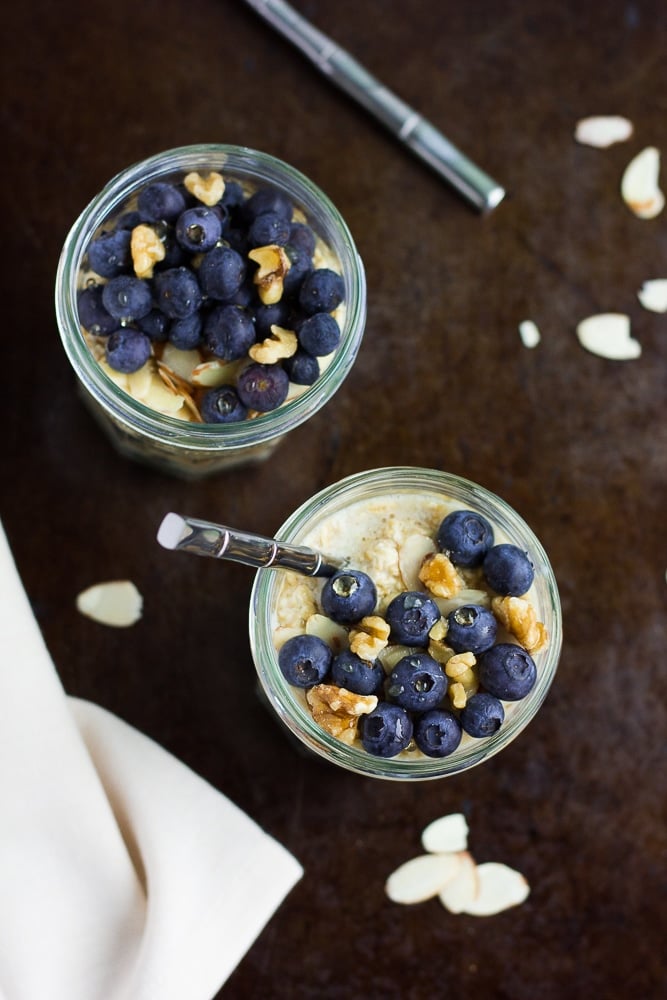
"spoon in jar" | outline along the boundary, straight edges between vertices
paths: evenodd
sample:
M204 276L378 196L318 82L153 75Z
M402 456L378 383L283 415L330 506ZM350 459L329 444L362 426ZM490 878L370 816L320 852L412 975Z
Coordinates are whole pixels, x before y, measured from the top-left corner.
M283 568L313 577L331 577L340 567L320 553L306 547L294 545L202 520L187 517L171 512L165 516L158 530L157 540L165 549L186 551L197 555L234 561L257 568Z

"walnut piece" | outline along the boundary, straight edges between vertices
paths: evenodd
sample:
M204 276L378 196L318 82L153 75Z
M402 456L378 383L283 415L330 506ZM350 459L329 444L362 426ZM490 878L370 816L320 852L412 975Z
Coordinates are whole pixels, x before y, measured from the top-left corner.
M266 246L254 248L248 252L248 258L259 265L253 277L253 281L257 288L260 299L264 305L274 304L281 299L283 292L283 285L284 277L292 264L282 246L271 244Z
M166 251L165 246L154 228L146 224L139 224L132 229L130 243L130 247L135 275L139 278L152 278L154 266L165 258Z
M373 662L387 645L390 632L390 625L381 616L367 616L357 623L357 627L350 631L349 645L352 652L364 660Z
M321 684L312 687L306 693L306 698L311 708L314 721L330 734L344 742L350 744L355 740L360 715L371 713L377 706L378 698L373 695L364 696L353 693L344 688L333 685Z
M460 677L470 671L476 663L475 655L471 652L467 651L466 652L455 654L447 661L445 672L447 676L453 679L460 679Z
M465 689L462 683L457 681L449 685L448 692L453 707L460 709L464 708L467 702L467 697Z
M511 596L492 598L492 610L502 624L530 654L541 651L547 647L549 640L548 632L542 622L537 621L536 610L527 599Z
M210 207L217 204L221 199L224 193L225 185L222 175L217 172L211 171L204 178L197 172L191 172L186 175L183 182L187 190L195 197L204 204Z
M419 579L433 595L444 598L451 598L460 591L464 584L455 567L447 555L443 553L435 553L426 557L419 573Z
M296 353L298 345L297 335L292 331L273 324L271 328L271 336L259 343L252 345L247 352L254 361L264 364L273 364L281 359L290 357Z

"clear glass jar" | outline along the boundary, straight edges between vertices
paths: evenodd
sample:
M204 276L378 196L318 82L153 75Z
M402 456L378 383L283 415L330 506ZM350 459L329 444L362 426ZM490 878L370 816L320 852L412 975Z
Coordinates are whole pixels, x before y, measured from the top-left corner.
M256 576L251 597L249 623L251 649L261 687L272 709L289 730L302 744L332 763L359 774L383 779L412 780L439 778L466 770L493 756L510 743L528 724L544 701L556 671L562 643L561 607L554 574L542 545L522 518L500 498L478 485L456 476L435 470L405 467L390 467L359 473L326 488L300 506L275 534L282 541L304 544L304 537L320 526L326 519L358 502L383 498L410 497L450 501L452 506L475 510L487 517L496 532L496 541L509 540L528 552L535 569L535 579L530 592L531 600L550 637L547 649L534 654L538 679L528 695L520 701L504 703L506 719L494 735L479 740L464 733L460 746L449 757L430 758L409 749L397 757L385 759L366 752L361 745L349 746L329 734L315 722L301 692L287 683L280 669L272 635L276 626L275 607L282 580L282 571L260 570Z
M83 211L66 238L57 270L55 298L57 320L64 347L77 376L81 396L113 443L123 455L185 478L196 478L267 458L285 434L308 419L327 402L340 387L356 357L366 322L366 285L363 265L345 221L324 193L306 177L287 164L267 154L242 147L204 144L169 150L127 168L113 178ZM346 287L340 343L329 364L314 384L276 409L244 422L214 425L189 422L160 414L132 397L110 379L95 360L82 333L77 311L77 293L82 286L82 265L89 242L146 185L158 180L180 179L190 171L205 172L215 170L227 180L237 180L249 191L265 185L284 191L337 261Z

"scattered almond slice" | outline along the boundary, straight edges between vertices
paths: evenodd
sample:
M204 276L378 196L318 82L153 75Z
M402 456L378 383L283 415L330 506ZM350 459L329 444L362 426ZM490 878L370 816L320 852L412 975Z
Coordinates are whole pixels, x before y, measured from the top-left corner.
M202 360L200 352L196 349L190 350L185 350L177 348L173 344L167 343L162 353L161 360L171 371L187 382L191 382L192 374L195 369L199 366Z
M325 642L337 653L346 646L348 633L346 629L341 625L335 622L327 616L317 613L310 615L306 622L306 634L317 636Z
M102 624L115 627L129 627L142 617L143 599L133 582L126 580L106 582L94 585L79 594L76 599L77 610L82 614Z
M459 853L460 865L457 875L438 893L441 904L451 913L456 914L468 912L466 908L474 904L480 889L480 881L478 873L478 867L470 853L464 851Z
M614 115L604 115L602 116L591 116L581 119L576 123L575 132L575 140L580 143L598 148L606 148L615 143L626 141L633 135L633 124L626 117Z
M647 147L630 161L624 172L621 183L621 192L623 199L634 214L643 219L650 219L655 217L664 209L665 198L659 187L658 182L660 167L660 153L656 147Z
M667 279L653 279L644 282L637 295L641 305L646 309L654 312L661 313L667 312Z
M524 876L520 873L503 864L495 862L490 862L477 865L477 874L479 881L478 893L465 905L461 911L467 914L478 916L487 916L496 914L521 903L528 897L530 890L528 883Z
M155 363L153 359L149 359L140 369L126 376L126 388L132 397L140 401L144 400L148 394L153 377L155 374Z
M196 365L192 370L190 376L190 381L195 385L208 388L216 387L227 383L231 385L240 366L239 361L227 362L217 359L213 359Z
M439 818L430 823L423 831L421 839L422 845L427 852L432 853L459 852L467 850L468 825L464 815L460 813L453 813Z
M614 360L626 360L638 358L641 353L641 345L631 336L630 321L628 315L617 313L602 313L585 318L579 323L576 330L578 338L582 346L589 351L602 357Z
M457 608L466 604L477 604L485 606L490 606L490 599L486 591L471 589L465 589L460 591L451 598L440 598L436 596L433 599L438 607L442 615L446 617L449 613Z
M519 325L519 332L523 345L527 348L533 348L537 346L541 339L541 334L536 324L531 320L524 320Z
M433 539L421 534L412 534L406 538L399 548L398 555L399 572L407 590L419 590L420 586L418 575L425 558L437 550Z
M279 651L284 644L289 639L302 634L302 629L294 627L284 626L279 626L274 630L273 637L274 647Z
M386 894L393 902L407 904L420 902L436 897L456 875L462 862L458 854L448 853L446 854L426 854L415 857L402 864L388 878L385 887Z

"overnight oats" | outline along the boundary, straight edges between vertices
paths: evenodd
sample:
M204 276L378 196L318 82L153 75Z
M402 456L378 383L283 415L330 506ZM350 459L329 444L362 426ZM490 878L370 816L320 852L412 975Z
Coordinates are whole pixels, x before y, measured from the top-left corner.
M177 474L194 478L267 457L283 435L318 411L340 386L356 356L365 324L365 283L363 267L346 224L326 196L297 170L267 155L239 147L208 145L171 150L122 171L88 206L70 232L60 259L56 289L56 308L61 335L85 401L122 454Z
M250 618L251 645L259 679L274 711L303 743L329 760L358 773L393 779L434 778L464 770L497 753L526 726L545 698L557 666L561 643L561 613L556 583L544 549L525 522L499 498L473 483L435 470L389 467L350 477L316 495L293 514L275 537L316 549L338 568L332 577L317 580L288 572L258 572L253 591Z

